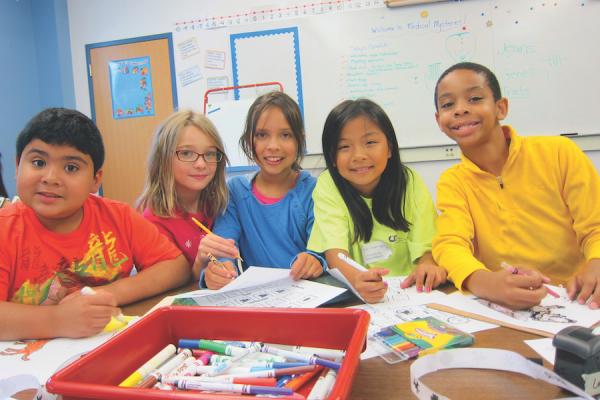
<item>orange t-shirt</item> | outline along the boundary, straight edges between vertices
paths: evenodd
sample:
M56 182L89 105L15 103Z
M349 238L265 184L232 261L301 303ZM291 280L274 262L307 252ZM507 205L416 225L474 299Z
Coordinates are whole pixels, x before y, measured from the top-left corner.
M138 271L162 261L173 259L181 254L180 250L161 234L155 226L126 204L96 196L91 194L83 205L83 218L79 227L71 233L60 234L47 230L41 223L32 209L20 201L0 211L0 301L9 301L27 304L55 304L67 294L84 286L99 286L129 276L134 265Z

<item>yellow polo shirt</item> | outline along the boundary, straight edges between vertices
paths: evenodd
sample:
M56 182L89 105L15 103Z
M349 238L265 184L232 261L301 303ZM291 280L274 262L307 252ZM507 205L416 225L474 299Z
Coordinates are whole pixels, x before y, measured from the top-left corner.
M537 269L557 283L565 282L588 260L600 257L600 177L588 157L569 139L562 137L519 137L509 125L502 128L511 139L508 158L499 177L484 171L464 156L462 162L444 172L439 180L437 190L437 207L440 213L437 223L438 232L433 244L433 255L436 262L447 270L449 278L460 290L467 276L479 269L499 270L502 261L513 265Z

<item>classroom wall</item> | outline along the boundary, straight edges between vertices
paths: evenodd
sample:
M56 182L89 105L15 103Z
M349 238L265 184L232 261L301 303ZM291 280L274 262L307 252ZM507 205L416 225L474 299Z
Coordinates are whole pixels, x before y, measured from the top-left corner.
M0 117L2 123L0 130L0 151L2 155L3 179L10 195L15 195L15 142L17 134L31 117L45 107L54 106L75 107L75 99L72 73L66 0L0 0L0 52L3 58L0 68Z
M282 4L287 5L290 1L278 0L253 0L242 2L235 0L212 1L208 0L174 0L167 2L160 0L147 0L143 2L114 0L68 0L69 23L76 105L79 110L91 116L85 56L85 45L88 44L169 32L174 30L174 22L206 16L228 13L233 13L241 7L245 9L267 5L274 6ZM435 186L441 172L458 161L454 159L440 161L423 161L407 163L422 175L431 193L435 195ZM314 175L321 170L324 163L318 161L321 157L311 156L307 158L317 159L316 163L310 164L309 168ZM600 151L587 152L598 170L600 170ZM202 106L202 100L198 99L198 111Z

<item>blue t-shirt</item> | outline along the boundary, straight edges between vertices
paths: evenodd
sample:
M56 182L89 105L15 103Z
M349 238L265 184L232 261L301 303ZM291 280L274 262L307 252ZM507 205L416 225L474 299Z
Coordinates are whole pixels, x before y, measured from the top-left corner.
M263 204L252 194L252 184L255 174L251 175L235 176L228 181L229 195L229 202L225 213L216 219L213 231L216 235L234 240L240 251L240 255L244 260L244 268L251 266L257 266L277 268L289 268L299 253L306 252L306 245L312 229L314 219L312 193L317 180L306 171L301 171L296 184L281 200L273 204ZM308 252L318 257L325 269L325 262L317 253ZM203 273L200 280L203 285Z

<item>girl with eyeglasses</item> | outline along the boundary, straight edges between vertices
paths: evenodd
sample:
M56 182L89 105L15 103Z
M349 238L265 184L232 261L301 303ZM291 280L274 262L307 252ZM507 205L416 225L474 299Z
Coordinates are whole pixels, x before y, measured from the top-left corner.
M196 219L210 229L216 217L223 213L227 205L228 192L225 180L225 166L227 162L222 141L215 127L210 120L203 115L190 110L183 110L170 115L156 130L148 162L148 174L143 192L138 201L138 209L143 212L144 217L156 224L160 231L168 237L179 247L192 267L195 279L199 278L200 270L206 266L209 259L198 252L198 246L205 233L199 229L192 218ZM218 250L214 256L220 256Z
M244 131L240 139L240 144L247 157L258 165L259 171L251 175L233 177L229 182L230 200L225 213L217 219L212 234L207 235L200 243L199 252L205 254L228 253L217 263L210 262L202 274L200 284L211 289L222 288L240 273L234 268L233 259L240 254L246 267L251 265L278 268L289 268L291 277L295 279L318 277L323 273L324 260L317 254L306 250L306 246L313 224L313 203L311 195L316 181L308 172L301 170L299 163L305 151L305 138L303 121L298 104L284 92L271 92L258 97L251 106L248 112Z

